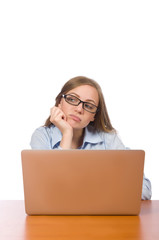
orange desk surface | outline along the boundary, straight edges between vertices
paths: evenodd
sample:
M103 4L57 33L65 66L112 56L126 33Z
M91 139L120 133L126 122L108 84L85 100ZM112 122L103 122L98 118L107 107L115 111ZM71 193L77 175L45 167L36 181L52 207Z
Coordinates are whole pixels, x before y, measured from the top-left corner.
M57 240L55 239L62 240L97 240L95 239L101 240L112 239L116 240L127 239L127 240L132 239L136 240L140 239L147 240L159 240L159 200L146 201L142 201L141 206L141 212L139 216L26 216L24 208L24 201L14 200L10 200L6 201L0 201L0 240L51 240L49 239Z

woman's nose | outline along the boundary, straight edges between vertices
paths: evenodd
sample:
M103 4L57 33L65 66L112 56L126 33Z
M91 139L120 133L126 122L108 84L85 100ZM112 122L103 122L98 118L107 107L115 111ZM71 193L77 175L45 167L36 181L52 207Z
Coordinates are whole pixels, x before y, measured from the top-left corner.
M83 113L84 111L83 107L83 103L81 103L77 106L76 107L76 111L80 113Z

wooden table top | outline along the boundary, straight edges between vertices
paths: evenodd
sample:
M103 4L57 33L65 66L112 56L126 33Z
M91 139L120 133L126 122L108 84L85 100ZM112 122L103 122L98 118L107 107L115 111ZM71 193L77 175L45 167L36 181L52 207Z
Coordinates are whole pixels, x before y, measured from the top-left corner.
M147 240L159 240L159 200L146 201L142 201L141 206L141 212L139 216L26 216L24 206L24 201L14 200L9 201L0 201L0 239L5 240L38 240L36 239L45 240L55 239L62 240L88 240L92 240L99 239L97 240L114 239L118 240L125 239L132 239L136 240L140 239Z

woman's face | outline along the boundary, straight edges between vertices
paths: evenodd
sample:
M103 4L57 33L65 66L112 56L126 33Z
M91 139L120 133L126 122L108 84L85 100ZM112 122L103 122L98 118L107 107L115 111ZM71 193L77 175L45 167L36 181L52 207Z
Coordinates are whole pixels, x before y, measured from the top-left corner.
M95 113L91 113L82 108L82 103L81 103L77 106L72 105L67 102L66 102L64 98L62 98L60 103L60 107L62 111L63 111L66 117L66 121L75 129L80 129L85 128L91 121L95 121L94 120ZM73 89L66 93L77 97L78 98L83 101L91 103L97 106L98 106L99 100L98 92L97 91L94 87L87 85L81 85L83 86L79 86Z

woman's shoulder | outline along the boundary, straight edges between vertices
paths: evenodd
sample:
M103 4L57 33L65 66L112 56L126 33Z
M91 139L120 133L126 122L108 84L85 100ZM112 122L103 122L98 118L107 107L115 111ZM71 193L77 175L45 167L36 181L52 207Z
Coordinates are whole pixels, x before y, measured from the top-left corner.
M45 126L41 126L37 128L36 128L34 132L35 133L48 133L52 130L52 126L49 127Z
M51 127L43 126L39 127L34 131L32 135L30 144L33 149L52 149L53 146L59 141L61 136L57 128L53 125L49 126Z
M119 135L116 131L113 131L109 132L99 132L99 134L103 140L106 146L106 149L125 149L125 147Z
M32 137L35 136L43 136L48 138L49 137L50 138L51 137L53 132L55 128L55 127L56 126L52 125L48 127L46 126L41 126L35 129L32 135Z

